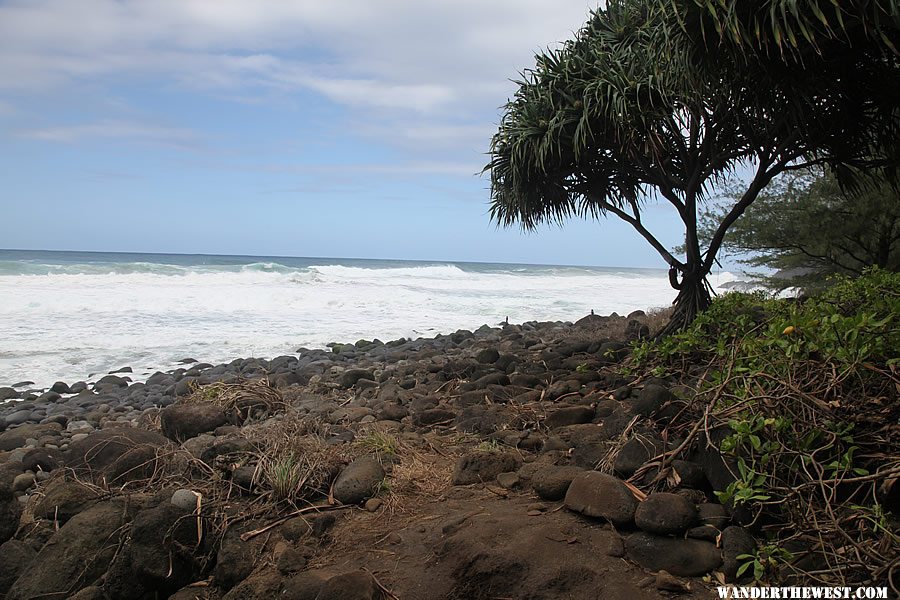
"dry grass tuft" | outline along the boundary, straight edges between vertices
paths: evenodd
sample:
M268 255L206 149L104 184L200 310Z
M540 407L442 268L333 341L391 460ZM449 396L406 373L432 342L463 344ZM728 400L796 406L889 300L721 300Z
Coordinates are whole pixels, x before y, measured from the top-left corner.
M270 385L267 379L243 380L231 383L219 382L203 386L196 387L190 395L186 398L184 402L203 403L212 403L222 408L236 424L241 424L264 419L272 415L285 412L288 408L288 404L284 399L281 393Z

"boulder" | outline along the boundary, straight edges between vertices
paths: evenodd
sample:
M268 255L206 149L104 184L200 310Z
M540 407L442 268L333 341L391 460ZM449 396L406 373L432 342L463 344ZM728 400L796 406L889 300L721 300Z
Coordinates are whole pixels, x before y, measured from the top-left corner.
M682 534L696 522L698 515L696 506L691 502L682 496L670 493L653 493L638 505L635 515L635 524L641 529L647 532L663 535L674 534Z
M516 453L497 451L483 451L475 450L465 454L458 459L455 465L452 480L453 485L466 485L474 483L494 481L500 473L518 470L522 463L521 459Z
M350 388L357 384L360 379L375 380L375 376L373 370L361 369L348 369L341 374L339 381L340 385L344 388Z
M20 397L18 391L11 387L0 387L0 402L7 401L5 400L15 399Z
M382 596L381 592L372 575L364 571L352 571L352 572L336 575L328 579L319 590L316 600L380 600Z
M550 466L535 472L531 479L532 486L540 498L549 501L553 501L562 500L565 496L572 481L575 477L585 470L576 466Z
M21 462L24 469L34 472L40 471L49 472L57 468L62 460L62 453L58 450L42 448L36 448L26 452Z
M141 511L136 515L132 524L130 539L130 569L146 587L155 591L171 593L193 580L191 551L199 545L197 523L197 519L192 516L191 512L169 502L164 502L155 507Z
M160 449L169 444L168 440L156 432L141 429L123 428L116 428L94 432L82 439L71 444L66 454L66 464L77 471L97 478L104 478L108 484L119 484L147 477L155 471L158 465L157 454Z
M13 429L8 430L0 434L0 451L9 451L26 445L26 440L30 438L38 439L48 435L58 435L63 426L58 423L46 423L44 424L38 424L22 425Z
M629 558L648 570L655 571L664 570L673 575L680 576L701 576L717 568L722 562L721 554L713 543L695 539L683 539L658 536L644 532L638 532L627 537L625 543L626 552Z
M594 408L587 406L572 406L562 408L550 414L546 419L545 424L548 428L552 429L560 427L578 424L590 423L595 418L595 412Z
M616 526L624 526L630 524L633 520L638 503L631 491L623 482L613 476L595 471L586 471L579 474L572 480L565 497L565 506L571 510L592 517L603 518L611 522Z
M51 386L50 390L58 394L66 394L70 393L70 388L68 384L61 381L57 381Z
M710 503L703 503L698 506L698 512L700 523L712 526L720 530L724 528L731 519L725 507L720 504Z
M160 413L160 420L163 434L171 440L181 442L207 432L212 431L228 422L227 416L222 408L210 403L177 403L164 408Z
M0 545L0 598L4 597L15 581L28 567L36 555L36 552L24 542L17 540L10 540Z
M96 505L77 515L59 529L43 547L31 563L30 567L23 572L10 589L6 600L29 600L39 597L67 597L86 586L95 582L105 573L119 546L126 515L126 502L111 500Z
M0 500L0 543L5 542L14 536L19 527L22 510L22 505L16 498L10 497L8 499Z
M666 387L656 384L647 384L640 392L636 398L632 398L631 407L634 414L644 416L649 416L658 410L666 403L676 399L676 398Z
M722 549L723 561L722 571L724 572L727 581L732 582L736 580L736 574L738 569L744 561L736 558L741 555L748 554L753 555L756 549L756 542L753 537L743 527L735 526L729 526L722 531L720 540Z
M486 348L479 351L475 356L476 361L482 364L492 364L496 362L500 357L500 353L496 349L492 348Z
M61 478L56 478L46 484L41 491L43 495L34 507L35 516L55 521L62 524L99 501L99 497L92 487L88 487L77 481L67 481Z
M345 504L357 504L373 496L377 493L379 486L385 477L385 472L381 464L375 459L371 457L360 457L349 464L334 481L333 492L335 499Z
M626 478L632 475L646 462L661 453L663 445L661 441L652 437L644 436L635 436L628 440L620 449L614 461L614 471L619 475Z

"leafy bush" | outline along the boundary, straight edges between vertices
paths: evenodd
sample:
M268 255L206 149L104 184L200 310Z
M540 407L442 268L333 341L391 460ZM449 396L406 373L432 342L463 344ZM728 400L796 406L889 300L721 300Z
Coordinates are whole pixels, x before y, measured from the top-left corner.
M799 548L812 553L820 572L808 575L826 584L885 581L900 548L895 519L882 504L900 473L898 348L900 343L900 274L871 269L860 278L839 280L822 295L803 301L773 298L763 294L730 293L720 298L684 332L634 348L632 371L677 373L697 391L692 409L667 427L695 436L721 440L718 449L737 466L733 482L716 493L721 501L749 511L768 539L766 555L783 557ZM794 562L765 561L767 577L776 565L782 574L801 570ZM714 428L725 434L709 435ZM760 573L762 562L753 569Z

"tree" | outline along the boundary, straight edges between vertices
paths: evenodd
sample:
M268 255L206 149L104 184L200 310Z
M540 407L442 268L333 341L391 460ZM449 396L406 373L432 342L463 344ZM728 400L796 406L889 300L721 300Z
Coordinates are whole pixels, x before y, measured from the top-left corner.
M833 274L860 275L866 267L875 266L894 272L900 271L900 199L897 192L882 178L874 179L856 193L850 195L840 187L833 173L793 172L779 177L763 190L755 202L728 231L723 242L723 250L743 257L739 261L754 267L764 267L794 274L791 278L775 277L766 278L767 283L778 288L799 286L808 289L820 288ZM701 239L710 239L723 215L723 209L714 204L702 212L699 226Z
M535 67L523 73L517 92L507 104L490 148L491 218L502 224L532 229L545 222L560 223L572 216L599 218L612 215L627 222L654 247L670 267L670 281L678 292L673 316L664 333L683 327L710 304L710 289L706 280L728 229L777 174L824 163L849 174L855 169L895 163L897 141L889 133L900 131L895 81L900 81L897 56L873 35L857 47L844 47L867 85L851 85L843 80L816 79L811 55L800 59L773 59L761 44L741 46L722 36L712 41L693 0L612 0L592 13L586 25L560 48L538 54ZM697 226L698 209L710 192L741 164L753 168L752 178L723 217L705 249L701 249ZM642 222L642 212L648 200L669 202L685 228L685 257L676 259ZM779 63L781 69L766 69L769 62ZM889 89L873 90L877 82Z

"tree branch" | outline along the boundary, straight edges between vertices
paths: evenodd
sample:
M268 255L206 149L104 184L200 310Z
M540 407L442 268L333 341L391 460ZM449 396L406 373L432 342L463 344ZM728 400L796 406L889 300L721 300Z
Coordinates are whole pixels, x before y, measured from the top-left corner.
M669 265L683 270L684 265L679 261L654 237L652 233L643 226L639 219L633 217L623 210L608 202L601 197L591 194L585 194L593 204L602 209L611 212L621 219L627 222L643 236L663 258Z

